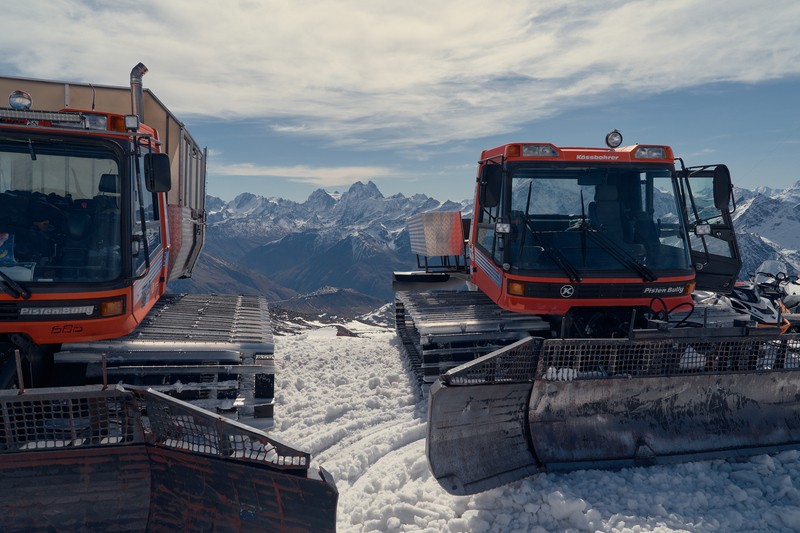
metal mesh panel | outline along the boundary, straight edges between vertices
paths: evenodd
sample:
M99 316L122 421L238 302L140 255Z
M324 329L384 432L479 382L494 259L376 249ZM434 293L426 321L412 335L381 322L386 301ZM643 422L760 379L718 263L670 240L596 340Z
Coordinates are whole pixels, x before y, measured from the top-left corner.
M531 337L505 347L446 372L442 377L445 384L452 385L532 381L536 377L551 381L567 381L603 378L628 378L634 376L666 376L705 372L714 373L787 371L800 370L800 334L782 335L769 335L708 337L671 335L662 339L635 340L627 339L544 339Z
M21 396L10 392L0 395L0 408L2 415L0 422L0 453L9 452L84 446L100 446L143 442L143 434L137 419L138 415L134 397L130 394L118 389L103 390L98 388L81 391L66 389L51 394L41 393L27 393Z
M264 434L241 424L216 416L208 412L160 393L151 390L138 392L146 410L149 427L155 444L167 447L222 457L269 463L274 466L287 469L306 469L310 461L310 455L293 449L270 439Z
M126 390L118 386L104 391L101 386L82 387L29 391L21 395L14 391L0 391L0 453L82 446L100 446L130 444L143 444L148 432L148 441L154 445L229 458L266 463L281 469L305 471L310 464L310 455L272 440L264 433L150 389L138 389Z
M702 372L724 373L800 369L800 339L793 335L776 336L767 337L745 337L708 340L692 338L688 339L642 340L615 339L547 340L543 345L541 357L541 377L547 380L567 381L581 379L639 376L663 376Z
M529 381L534 378L537 361L537 356L541 350L543 338L528 337L449 371L442 376L445 383L449 385L462 385L503 382L508 383Z

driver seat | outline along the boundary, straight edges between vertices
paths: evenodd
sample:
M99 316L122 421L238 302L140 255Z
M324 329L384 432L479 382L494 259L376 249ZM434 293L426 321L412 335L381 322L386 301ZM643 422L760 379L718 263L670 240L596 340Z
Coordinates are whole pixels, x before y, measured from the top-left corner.
M617 236L621 241L625 235L621 206L619 200L618 190L616 186L603 184L604 185L597 185L595 191L595 197L588 207L590 222L599 229L604 230L612 236Z

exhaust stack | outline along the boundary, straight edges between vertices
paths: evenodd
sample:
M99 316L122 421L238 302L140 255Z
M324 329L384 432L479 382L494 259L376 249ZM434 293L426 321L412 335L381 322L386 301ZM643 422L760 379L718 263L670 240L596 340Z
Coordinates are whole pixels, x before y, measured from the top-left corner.
M130 74L131 95L132 101L132 114L137 115L142 123L144 122L143 109L143 93L142 78L148 71L147 67L142 63L140 61L132 70Z

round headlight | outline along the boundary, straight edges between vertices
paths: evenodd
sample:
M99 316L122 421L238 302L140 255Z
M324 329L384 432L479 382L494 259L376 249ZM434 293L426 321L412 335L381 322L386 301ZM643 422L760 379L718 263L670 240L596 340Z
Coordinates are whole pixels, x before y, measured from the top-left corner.
M32 99L30 95L26 92L19 90L15 90L9 95L8 100L10 107L15 110L25 110L30 109L32 103Z
M610 148L616 148L620 146L622 142L622 134L616 129L606 135L605 139L606 145Z

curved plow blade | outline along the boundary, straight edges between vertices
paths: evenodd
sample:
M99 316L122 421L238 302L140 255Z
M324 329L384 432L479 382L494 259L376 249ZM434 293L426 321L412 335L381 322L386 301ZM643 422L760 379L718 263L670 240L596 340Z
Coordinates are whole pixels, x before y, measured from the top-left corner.
M445 490L456 495L474 494L540 472L540 466L531 448L528 423L528 405L533 382L528 379L535 367L531 349L537 350L542 340L528 338L450 371L430 387L429 396L427 454L431 471ZM481 376L492 375L495 381L470 377L472 372Z
M616 468L746 456L800 448L800 335L781 335L775 330L713 328L656 332L645 338L609 339L526 339L446 372L430 389L427 454L432 474L449 493L461 495L477 493L545 470L566 471L588 468Z

